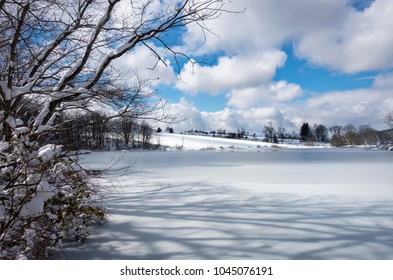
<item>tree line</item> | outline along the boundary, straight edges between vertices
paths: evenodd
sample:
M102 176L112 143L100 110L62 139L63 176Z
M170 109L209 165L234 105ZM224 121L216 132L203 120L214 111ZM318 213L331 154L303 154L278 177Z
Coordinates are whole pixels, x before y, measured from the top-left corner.
M348 124L344 126L336 125L329 127L329 128L322 124L315 124L312 126L307 122L303 122L302 126L300 127L299 134L294 133L291 135L285 133L285 128L279 127L277 130L271 122L264 126L263 132L265 137L263 140L267 142L278 143L280 139L282 143L286 139L298 139L304 142L316 142L329 143L334 146L340 147L341 146L366 145L378 145L382 148L389 146L393 143L393 116L391 112L385 119L385 123L392 129L383 131L379 131L373 128L369 125L361 125L357 128L352 124Z
M89 235L88 224L104 221L105 209L99 202L99 189L91 179L92 173L86 172L78 162L77 154L70 151L71 148L90 147L101 149L113 145L119 148L131 146L147 147L152 134L151 129L143 119L151 118L166 119L167 115L162 110L163 102L156 98L151 87L138 76L138 69L127 69L130 76L126 77L114 64L116 60L139 47L146 47L157 60L150 66L154 69L159 62L168 65L160 53L171 55L174 67L180 72L180 59L196 63L186 54L175 50L177 44L168 34L176 32L191 24L200 28L203 35L208 29L204 22L218 18L226 10L224 0L138 1L134 2L117 0L104 1L94 0L38 0L16 1L0 1L0 259L36 259L49 258L49 249L58 246L64 239L83 240ZM110 107L114 113L105 119L104 115L91 111L93 106L97 108ZM33 102L39 110L28 110Z
M352 124L348 124L344 126L336 125L328 128L321 124L316 124L312 127L307 123L309 122L305 122L301 125L299 136L300 140L304 141L329 142L334 146L359 145L374 145L379 143L378 131L373 128L369 125L362 125L357 128ZM330 132L330 138L328 137Z
M288 139L311 143L315 142L324 143L329 143L334 146L374 145L392 142L391 138L388 133L379 131L368 125L361 125L357 128L352 124L348 124L344 126L336 125L329 127L322 124L315 124L312 126L307 122L303 122L298 132L288 133L284 127L280 127L276 128L273 122L269 121L263 128L262 133L263 138L262 141L272 143L284 143L284 140ZM249 138L256 139L257 137L256 133L251 134L242 128L235 132L228 132L224 129L220 129L208 132L203 130L196 130L192 129L184 132L188 134L207 135L216 136L234 139L247 139ZM393 117L389 114L386 120L390 120L390 123L393 123L390 119Z
M111 150L134 149L153 149L158 147L151 142L154 131L152 126L144 120L140 120L125 116L119 116L110 120L104 113L90 112L87 113L77 113L67 116L63 116L64 120L61 121L61 125L57 131L51 136L56 144L63 145L66 149L73 150L87 149L94 150Z
M283 143L284 139L297 139L303 142L314 143L312 142L329 143L334 146L338 147L343 146L368 145L378 145L383 148L393 142L393 136L387 131L379 131L373 128L369 125L361 125L357 128L352 124L348 124L344 126L337 125L329 127L322 124L314 124L312 127L308 122L304 122L300 128L299 134L293 133L292 135L284 133L286 129L280 127L276 130L272 122L265 125L263 130L265 137L264 141L278 144L279 140Z

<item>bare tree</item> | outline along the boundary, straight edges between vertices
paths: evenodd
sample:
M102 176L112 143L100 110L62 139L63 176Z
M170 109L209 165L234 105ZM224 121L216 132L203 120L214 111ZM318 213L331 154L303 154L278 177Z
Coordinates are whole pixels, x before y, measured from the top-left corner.
M151 137L153 134L153 129L146 121L142 121L142 122L140 125L140 131L142 138L142 147L145 149L150 148L148 147L150 142Z
M388 113L385 118L385 122L389 127L393 129L393 112L389 113Z
M269 142L273 142L273 139L275 134L275 130L273 122L269 121L267 125L265 125L263 131L265 135L266 140Z
M377 131L374 129L369 125L360 125L358 129L358 133L362 143L366 145L374 145L378 143L378 140Z
M345 143L344 139L342 135L342 126L340 126L336 125L329 128L329 130L331 133L332 134L331 139L331 144L335 146L340 146L345 145Z
M30 0L28 1L2 1L0 51L2 57L0 66L1 70L0 104L4 111L3 120L3 139L9 141L13 136L13 121L19 118L19 106L30 99L41 100L41 111L27 124L22 124L36 134L52 128L56 116L62 110L83 105L92 100L120 105L123 113L128 112L129 106L135 102L134 92L142 93L140 88L131 88L118 82L112 73L111 62L133 49L139 44L146 44L157 56L158 60L162 60L147 42L154 39L175 54L179 55L163 40L163 35L170 30L192 23L203 25L204 21L217 17L222 9L223 2L218 0L192 1L177 1L175 5L164 1L156 12L153 5L156 1L147 0L128 7L127 16L120 17L120 0L103 1L97 0L63 1L55 0L39 1Z
M325 126L321 124L317 125L315 123L314 128L314 134L318 142L324 142L328 140L328 130Z
M356 127L352 124L347 124L347 125L343 127L342 131L343 133L344 141L349 145L358 145L362 144L361 141L361 139L357 131Z
M138 76L132 84L118 76L112 62L141 45L147 46L157 58L157 63L165 63L154 45L162 46L177 60L182 54L178 53L167 39L167 33L190 24L198 24L206 33L205 21L217 18L223 10L224 0L199 0L160 1L150 0L133 1L111 0L0 0L0 200L0 258L29 258L46 257L46 248L56 245L62 238L70 236L83 240L87 233L82 229L96 217L102 217L102 209L86 202L92 200L94 190L88 182L85 172L79 168L77 160L64 152L61 147L50 142L50 135L64 129L61 116L70 110L92 110L96 108L107 108L109 118L123 115L146 118L161 118L166 117L161 109L164 104L158 99L147 102L139 102L152 95L151 89ZM27 115L23 115L25 104L33 104L37 107ZM97 137L102 134L95 130Z
M284 127L279 127L278 130L278 135L281 140L281 143L284 143L285 135L285 131L286 131Z
M393 151L393 112L386 114L385 120L384 118L386 124L392 129L384 131L383 131L379 133L380 148L388 150Z

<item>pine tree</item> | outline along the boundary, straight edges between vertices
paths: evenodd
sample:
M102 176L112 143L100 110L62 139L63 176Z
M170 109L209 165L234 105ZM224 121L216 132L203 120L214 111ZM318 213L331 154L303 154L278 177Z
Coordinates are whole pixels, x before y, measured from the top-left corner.
M302 126L301 125L300 134L300 139L303 141L307 141L311 139L312 137L311 129L309 124L307 123L309 122L304 122Z

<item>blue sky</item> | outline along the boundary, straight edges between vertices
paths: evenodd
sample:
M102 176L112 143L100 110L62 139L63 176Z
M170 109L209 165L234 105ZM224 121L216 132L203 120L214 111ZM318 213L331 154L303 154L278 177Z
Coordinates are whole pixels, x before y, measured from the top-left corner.
M174 126L179 132L185 129L199 129L216 130L220 128L235 131L240 128L259 133L270 120L277 126L283 126L289 131L298 131L302 122L321 123L327 126L352 124L356 126L367 124L379 129L387 128L383 121L384 116L393 110L393 0L263 0L233 0L227 4L226 9L238 11L245 9L241 14L225 13L218 19L205 23L215 33L205 37L198 26L191 25L176 34L176 50L186 53L196 60L204 59L209 63L201 64L183 61L177 70L173 58L158 45L154 46L170 67L160 64L152 71L146 69L155 62L147 48L141 47L127 58L127 65L136 68L144 75L151 78L160 77L155 84L158 94L168 101L168 112L185 116L187 120Z

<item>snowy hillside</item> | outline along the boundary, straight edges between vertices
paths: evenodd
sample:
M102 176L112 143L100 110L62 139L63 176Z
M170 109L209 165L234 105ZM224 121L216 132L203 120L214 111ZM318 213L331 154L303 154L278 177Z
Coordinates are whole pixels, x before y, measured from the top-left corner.
M158 133L152 140L153 144L159 144L163 146L167 146L172 149L193 150L231 150L254 151L272 148L308 148L311 147L303 144L305 143L282 144L268 143L257 140L248 140L232 139L208 136L186 135L180 134ZM330 147L326 144L315 143L313 148L317 148Z

